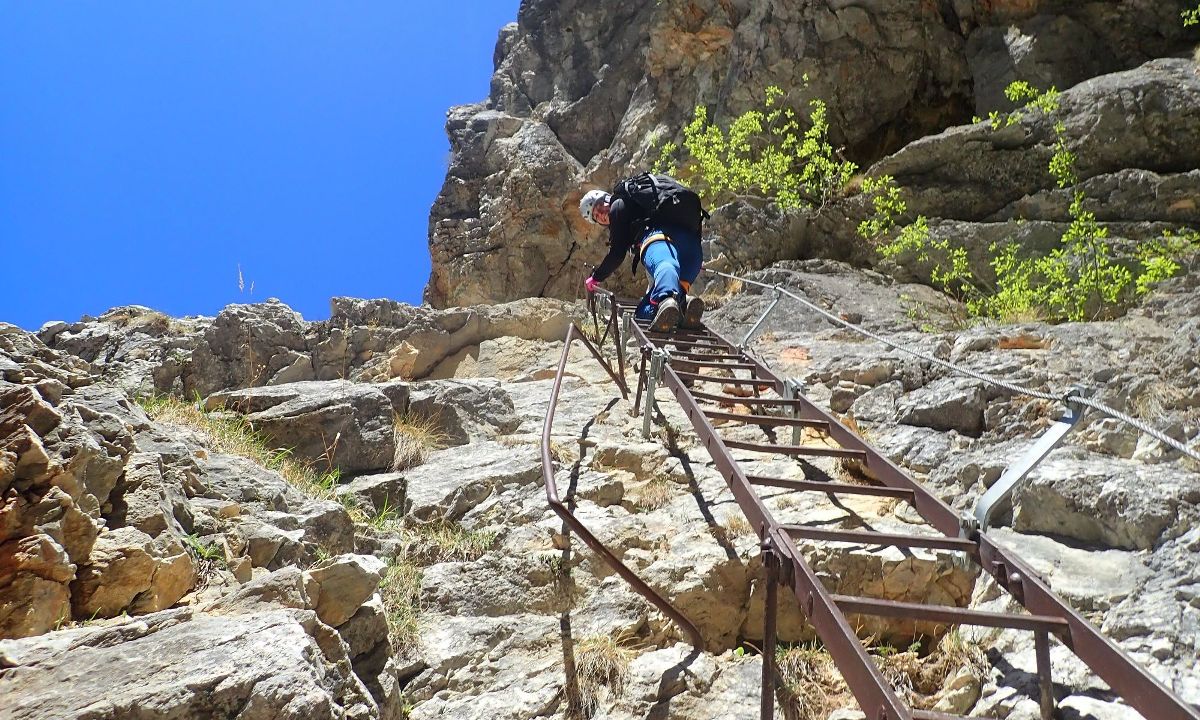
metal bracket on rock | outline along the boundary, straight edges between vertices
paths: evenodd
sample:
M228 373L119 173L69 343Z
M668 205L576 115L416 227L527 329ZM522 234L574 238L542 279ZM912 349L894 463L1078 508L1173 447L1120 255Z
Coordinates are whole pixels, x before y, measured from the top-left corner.
M751 339L759 329L782 299L783 295L782 289L777 285L773 287L774 293L772 300L766 309L746 334L737 348L744 350Z
M661 378L663 370L670 353L664 349L656 349L651 351L649 367L647 373L645 404L643 412L643 423L642 432L643 438L649 438L651 434L652 417L655 404L655 394L658 382Z
M1068 433L1076 427L1083 415L1085 408L1073 399L1087 396L1091 393L1076 385L1062 398L1067 408L1063 416L1042 434L1035 443L1015 462L1008 466L1002 475L978 500L972 514L962 518L964 530L969 534L987 530L997 513L1011 507L1011 496L1017 485L1055 448L1059 445Z
M788 400L794 400L800 397L803 386L797 378L789 377L784 380L784 390L783 397ZM798 425L792 427L791 436L791 441L793 445L801 445L802 427ZM796 405L792 405L788 411L791 417L795 418L799 417L799 409Z

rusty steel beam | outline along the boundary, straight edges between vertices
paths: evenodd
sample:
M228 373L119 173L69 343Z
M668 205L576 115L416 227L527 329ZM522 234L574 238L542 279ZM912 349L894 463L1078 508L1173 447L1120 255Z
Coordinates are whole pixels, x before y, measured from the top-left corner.
M681 371L677 372L681 379L688 380L695 382L705 382L739 386L755 386L765 389L770 389L774 386L770 380L766 380L751 378L725 378Z
M673 353L671 357L672 362L677 361L681 363L696 367L706 367L733 370L750 370L755 368L753 364L743 363L692 359L688 357L683 357L679 354Z
M541 453L544 484L548 504L570 529L574 532L621 577L679 627L688 637L695 648L703 649L703 639L697 627L668 601L646 583L629 568L594 535L588 529L559 498L551 447L553 422L572 341L580 339L599 360L599 355L573 323L568 329L554 382L544 423L541 441Z
M748 442L724 439L726 447L768 454L776 454L801 457L809 456L816 457L827 457L850 458L858 460L865 460L865 453L859 450L852 450L816 445L784 445Z
M911 501L913 496L912 491L881 486L859 485L819 481L797 480L751 475L747 477L753 485L764 486L803 491L821 492L835 494L846 494L885 497L894 497Z
M777 427L782 426L796 426L818 428L826 428L828 424L822 421L771 415L747 415L717 411L706 411L706 416L711 419L735 421L753 425Z
M693 390L692 396L699 400L706 400L751 406L770 406L802 408L806 406L806 401L797 399L793 400L774 398L748 397L741 397L729 395L721 395Z
M792 537L803 539L871 545L936 549L965 552L973 555L977 554L977 545L972 541L962 538L941 536L927 536L847 530L832 530L801 525L784 525L780 527Z
M833 599L844 613L931 621L957 625L965 625L1035 631L1063 634L1068 630L1067 623L1058 617L1035 615L1022 615L971 610L963 608L883 600L854 596L834 595Z

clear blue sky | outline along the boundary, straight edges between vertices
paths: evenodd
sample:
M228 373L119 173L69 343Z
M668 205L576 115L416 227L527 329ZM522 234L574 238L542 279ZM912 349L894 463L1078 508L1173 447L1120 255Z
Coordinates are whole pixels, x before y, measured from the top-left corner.
M77 2L0 0L0 254L6 266L0 290L0 320L33 329L50 319L74 320L123 304L143 304L173 315L214 314L226 304L278 297L310 319L326 318L331 296L388 297L418 304L429 269L427 234L428 212L444 178L449 151L443 123L449 106L486 99L498 29L517 18L518 0L367 1L163 0ZM240 264L245 289L237 288Z

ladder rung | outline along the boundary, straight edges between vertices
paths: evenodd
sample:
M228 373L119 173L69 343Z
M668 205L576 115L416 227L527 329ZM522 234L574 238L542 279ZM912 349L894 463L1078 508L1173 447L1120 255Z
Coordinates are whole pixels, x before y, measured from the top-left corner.
M916 494L912 490L879 486L858 485L839 483L777 478L750 475L746 477L751 484L770 487L776 487L795 490L821 492L840 494L852 494L885 497L895 497L907 500L911 502Z
M679 329L665 332L646 330L645 333L649 338L674 338L690 340L707 340L719 342L719 339L711 333L706 331L691 331Z
M672 355L670 358L672 362L678 362L695 366L706 367L723 368L733 370L752 370L757 369L758 366L748 363L726 362L720 362L705 360L699 360Z
M780 528L794 537L806 539L867 544L868 545L887 545L899 547L916 547L973 552L977 550L977 543L963 538L954 538L946 536L925 536L904 534L882 533L870 531L835 530L822 529L799 525L784 525Z
M955 624L1050 632L1060 634L1068 632L1068 623L1061 618L1041 615L1023 615L987 612L947 606L911 603L833 594L832 599L844 613L870 615L940 622Z
M822 420L795 418L785 416L763 415L746 415L734 413L714 411L705 411L705 416L711 419L730 420L763 426L799 426L828 429L829 425L827 421Z
M806 401L798 399L791 400L778 398L742 397L709 393L698 391L691 391L692 398L752 406L754 405L763 406L794 407L798 408L807 406Z
M865 451L821 446L791 445L763 444L739 441L722 438L726 447L764 453L779 454L795 456L839 457L865 459L866 455Z
M774 381L764 379L742 378L724 378L685 372L675 371L680 378L706 382L718 383L730 385L742 385L761 386L768 389L774 388Z
M955 715L926 710L919 710L913 709L911 713L913 720L976 720L968 716Z
M717 350L727 350L728 348L723 344L708 342L701 342L690 340L678 340L668 337L664 338L650 338L659 340L659 345L673 345L677 347L710 348Z
M685 360L689 359L710 360L723 360L738 361L743 359L743 356L730 354L676 352L671 355L671 359L680 359Z

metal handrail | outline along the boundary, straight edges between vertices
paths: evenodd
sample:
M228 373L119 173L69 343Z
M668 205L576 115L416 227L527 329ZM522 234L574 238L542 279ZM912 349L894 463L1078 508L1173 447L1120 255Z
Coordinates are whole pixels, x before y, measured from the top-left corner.
M617 377L600 352L573 322L567 331L551 394L543 428L541 445L543 474L548 504L570 529L580 536L584 543L598 555L636 591L648 600L679 627L689 638L694 648L703 649L703 642L700 632L692 622L624 564L575 516L571 510L559 497L551 448L552 428L571 345L574 340L580 340L620 387L627 398L627 392L623 380Z

